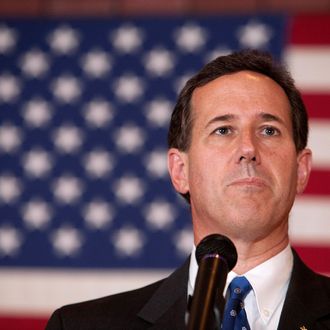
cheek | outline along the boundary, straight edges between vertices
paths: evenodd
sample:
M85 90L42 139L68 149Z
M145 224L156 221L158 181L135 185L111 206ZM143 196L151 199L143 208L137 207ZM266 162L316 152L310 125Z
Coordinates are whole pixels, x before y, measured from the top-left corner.
M215 158L206 153L195 153L193 157L189 161L189 177L190 185L194 185L195 189L197 189L207 186L213 186L209 183L216 178L216 170L218 166L215 161ZM194 189L192 186L191 189Z
M288 190L288 195L294 194L296 193L297 177L297 163L296 158L289 154L288 154L281 157L277 156L274 160L271 165L273 168L273 173L276 179L277 183L279 187L283 192Z

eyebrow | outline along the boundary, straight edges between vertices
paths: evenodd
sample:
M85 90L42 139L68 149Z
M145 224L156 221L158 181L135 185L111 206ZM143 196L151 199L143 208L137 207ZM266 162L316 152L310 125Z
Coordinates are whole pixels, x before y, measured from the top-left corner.
M226 122L227 121L231 121L238 117L237 116L233 114L225 114L223 115L217 116L211 119L206 125L206 127L207 127L212 124L217 122L222 121Z
M260 118L266 121L272 121L279 122L281 124L285 124L283 120L279 117L275 115L269 113L261 112L259 115Z
M206 127L207 127L212 124L218 122L226 122L234 120L238 118L238 116L233 114L225 114L223 115L217 116L213 118L207 123ZM259 118L265 121L274 121L279 123L284 124L284 121L279 117L270 113L262 112L258 114L258 116Z

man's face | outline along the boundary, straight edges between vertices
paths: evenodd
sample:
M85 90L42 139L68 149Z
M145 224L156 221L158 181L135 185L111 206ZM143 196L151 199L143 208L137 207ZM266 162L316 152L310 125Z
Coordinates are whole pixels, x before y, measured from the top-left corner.
M177 190L182 193L189 191L196 244L207 234L218 232L236 240L258 241L270 236L275 240L287 234L287 221L296 193L302 192L307 182L310 169L310 153L307 149L297 154L294 143L290 113L290 106L287 96L278 84L266 76L251 71L243 71L223 76L195 90L191 100L193 123L190 148L186 153L173 149L169 150L169 167L173 183Z

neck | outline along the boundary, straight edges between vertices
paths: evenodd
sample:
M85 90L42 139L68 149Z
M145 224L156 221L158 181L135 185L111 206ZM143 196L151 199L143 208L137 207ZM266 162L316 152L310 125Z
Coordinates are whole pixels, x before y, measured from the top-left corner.
M247 242L236 240L233 241L237 250L238 258L237 262L233 270L237 274L241 275L276 255L286 248L289 243L288 235L285 235L282 239L272 244L267 240L264 242Z
M286 248L289 244L288 229L287 221L267 235L258 236L236 235L228 232L228 233L223 230L218 232L220 232L232 240L236 248L238 256L237 262L233 270L236 274L241 275L276 255ZM197 246L201 239L211 233L208 232L204 232L194 231L195 245Z

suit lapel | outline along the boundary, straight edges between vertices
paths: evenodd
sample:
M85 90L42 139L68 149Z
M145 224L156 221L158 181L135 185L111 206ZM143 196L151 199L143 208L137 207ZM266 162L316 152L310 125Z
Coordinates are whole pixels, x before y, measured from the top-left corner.
M301 260L294 250L294 264L291 278L288 290L284 304L279 324L278 330L297 329L305 329L310 330L325 329L325 323L322 324L317 321L323 318L323 322L329 322L330 318L330 302L328 297L329 289L325 290L325 286L322 285L324 278L310 270Z
M188 258L182 267L178 269L166 279L163 282L150 299L140 311L137 316L150 323L150 327L147 329L157 329L161 330L176 329L185 329L185 315L187 304L187 290L190 258Z

